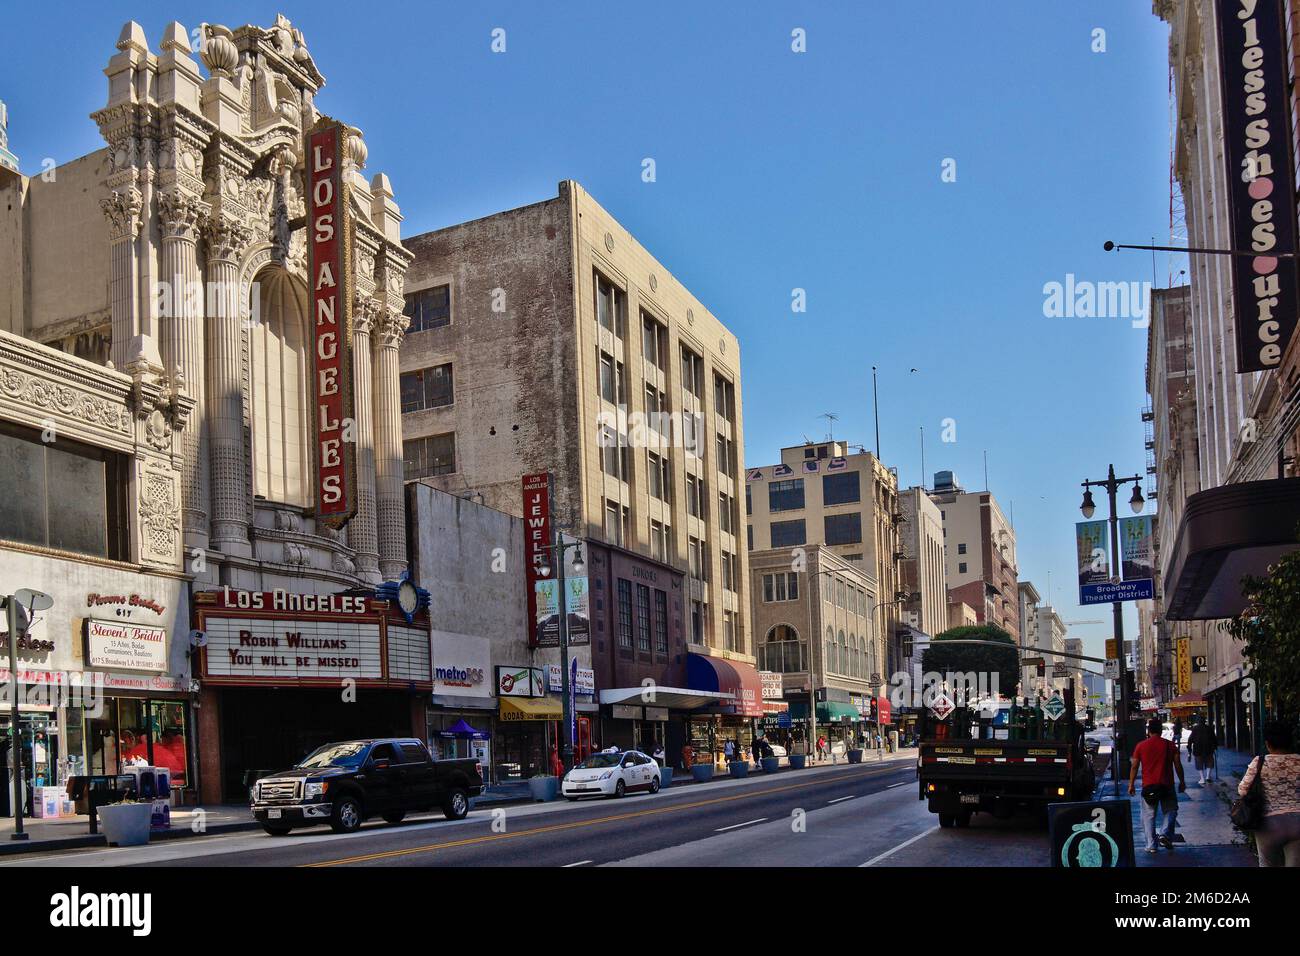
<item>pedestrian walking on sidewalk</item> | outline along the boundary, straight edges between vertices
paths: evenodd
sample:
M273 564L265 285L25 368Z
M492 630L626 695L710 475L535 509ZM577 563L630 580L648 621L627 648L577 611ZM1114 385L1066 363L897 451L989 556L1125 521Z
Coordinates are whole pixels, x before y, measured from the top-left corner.
M727 739L724 744L724 754L727 762L731 762L736 759L735 748L735 744L733 740Z
M1147 853L1157 853L1157 818L1159 811L1165 814L1164 826L1158 838L1160 845L1172 851L1177 815L1177 795L1173 787L1173 778L1176 772L1179 792L1186 791L1182 766L1172 742L1162 738L1163 724L1157 717L1148 722L1148 736L1133 749L1128 793L1132 797L1136 792L1135 783L1140 771L1142 777L1141 812Z
M1262 775L1263 795L1263 823L1254 832L1260 867L1300 867L1300 756L1294 752L1294 735L1291 726L1281 721L1269 721L1264 728L1264 737L1268 754L1255 757L1242 779L1238 789L1239 796L1245 796L1258 775Z
M816 742L817 757L820 759L824 758L826 751L826 738L823 736L819 736Z
M1199 784L1203 787L1208 781L1208 776L1214 766L1215 754L1218 745L1215 733L1202 718L1197 717L1188 740L1188 749L1193 758L1194 764L1198 772Z
M1176 752L1180 752L1182 740L1183 726L1181 719L1177 719L1173 725L1173 737L1172 737Z

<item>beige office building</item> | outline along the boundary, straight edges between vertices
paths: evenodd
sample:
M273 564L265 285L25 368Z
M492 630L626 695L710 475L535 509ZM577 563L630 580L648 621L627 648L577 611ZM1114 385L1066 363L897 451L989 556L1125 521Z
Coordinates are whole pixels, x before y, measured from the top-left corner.
M750 592L752 596L751 625L757 641L758 668L781 674L785 700L789 703L795 748L821 733L836 742L851 734L861 740L871 723L871 674L881 672L883 646L870 614L878 600L877 583L863 562L846 560L827 546L812 544L795 549L779 547L749 553ZM809 730L808 718L815 701L817 728Z
M946 548L947 582L951 598L967 603L975 609L979 622L993 624L1004 629L1018 642L1020 629L1020 607L1015 532L992 494L986 491L967 492L957 485L950 471L936 474L936 486L930 497L941 511Z
M521 475L549 472L554 476L553 520L591 544L593 662L599 689L634 687L646 678L684 688L689 654L726 659L757 681L745 617L747 568L739 500L743 442L739 343L734 335L577 182L562 181L554 198L403 240L415 257L405 282L408 328L401 356L405 475L514 515L522 514ZM670 621L663 641L638 638L660 627L659 612L623 594L643 584L666 593Z
M925 489L913 486L900 493L899 497L903 518L900 528L901 550L904 556L900 566L902 582L901 590L908 593L909 599L903 605L903 621L911 627L933 637L948 628L946 559L944 552L943 525L940 510L930 499Z
M842 559L859 566L878 586L872 639L883 642L872 671L885 678L897 668L898 642L892 639L905 605L896 599L900 588L899 562L902 558L898 524L902 521L896 472L884 466L871 453L850 454L847 442L831 440L782 448L780 464L753 468L746 471L746 512L749 517L748 544L752 550L783 549L787 552L820 544Z

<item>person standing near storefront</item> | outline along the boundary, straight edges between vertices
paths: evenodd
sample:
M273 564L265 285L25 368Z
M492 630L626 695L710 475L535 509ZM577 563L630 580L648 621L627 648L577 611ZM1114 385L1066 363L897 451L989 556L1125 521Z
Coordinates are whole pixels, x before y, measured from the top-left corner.
M735 759L735 747L734 743L731 739L727 739L724 744L724 756L729 763Z

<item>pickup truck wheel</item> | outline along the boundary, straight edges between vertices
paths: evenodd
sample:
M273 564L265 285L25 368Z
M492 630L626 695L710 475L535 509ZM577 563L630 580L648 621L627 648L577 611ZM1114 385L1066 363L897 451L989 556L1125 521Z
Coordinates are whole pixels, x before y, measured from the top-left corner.
M398 824L405 818L405 812L395 811L383 814L384 821L390 824Z
M451 820L458 820L463 819L467 816L469 809L468 797L464 789L454 788L448 794L443 809L445 818Z
M263 824L263 828L266 833L272 836L287 836L291 831L291 827L275 826Z
M345 833L354 832L360 828L363 818L359 801L353 796L343 796L334 801L330 822L331 828L336 832Z
M954 813L941 813L938 814L940 826L944 828L951 828L955 826L956 822L956 817Z

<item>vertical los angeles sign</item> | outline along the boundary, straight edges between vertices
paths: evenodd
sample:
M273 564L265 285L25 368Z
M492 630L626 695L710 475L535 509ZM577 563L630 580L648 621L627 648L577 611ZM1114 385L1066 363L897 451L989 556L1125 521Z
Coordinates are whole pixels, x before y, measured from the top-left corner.
M308 193L308 257L313 319L313 420L316 517L328 525L341 528L355 513L355 439L352 418L351 360L351 318L352 284L350 252L352 248L345 182L342 175L343 126L322 117L307 135L306 169Z
M1215 0L1222 64L1224 135L1231 228L1232 249L1239 254L1232 256L1238 373L1277 367L1294 331L1297 317L1296 212L1287 100L1287 66L1280 0Z

